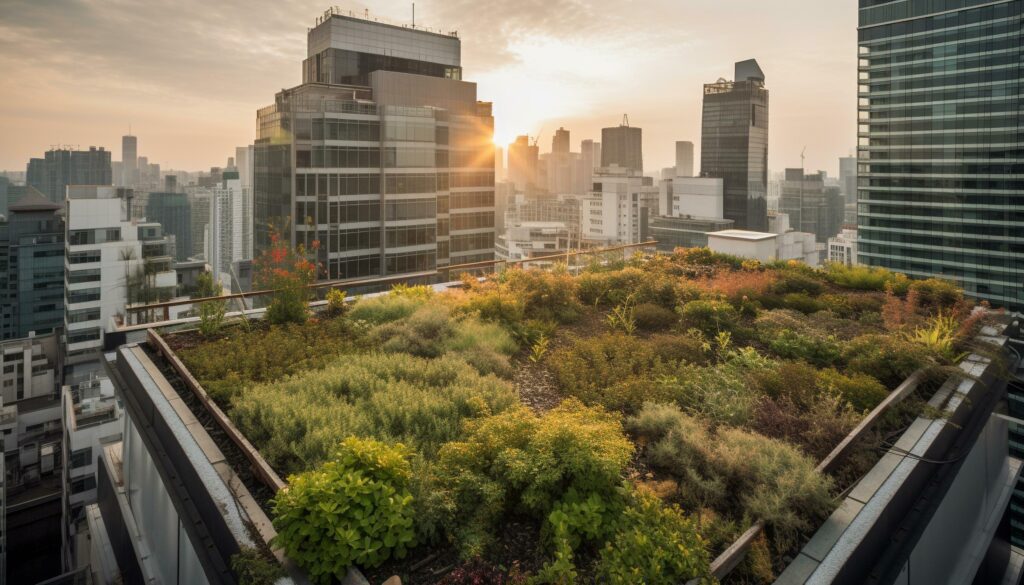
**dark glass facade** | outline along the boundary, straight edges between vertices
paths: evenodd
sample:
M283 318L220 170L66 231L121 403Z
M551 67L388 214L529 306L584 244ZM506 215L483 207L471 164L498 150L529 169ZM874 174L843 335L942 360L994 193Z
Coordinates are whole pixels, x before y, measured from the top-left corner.
M192 252L192 217L191 206L188 196L183 193L154 192L149 194L145 212L147 220L161 224L164 233L175 236L175 260L181 262L187 260Z
M34 201L30 195L11 206L8 223L0 225L0 339L26 338L31 332L42 335L51 332L62 325L64 316L65 253L63 220L58 214L59 206L42 201Z
M767 232L768 130L769 95L762 80L744 80L733 82L721 82L704 85L701 150L701 176L722 178L724 185L724 219L734 220L736 229Z
M370 82L369 77L372 72L380 70L460 80L462 73L461 67L387 55L382 55L330 48L304 60L304 82L367 86Z
M915 277L942 276L954 279L973 297L1016 310L1024 309L1024 102L1021 75L1024 58L1023 0L980 2L976 0L902 0L895 2L861 0L859 42L858 250L860 263L887 267Z

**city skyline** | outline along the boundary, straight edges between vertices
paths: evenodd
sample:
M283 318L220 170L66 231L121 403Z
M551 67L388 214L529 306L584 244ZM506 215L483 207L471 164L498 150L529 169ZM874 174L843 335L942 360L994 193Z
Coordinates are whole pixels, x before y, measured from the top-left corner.
M480 99L494 102L496 144L505 145L520 134L539 135L544 152L559 125L571 130L573 151L583 139L600 139L600 128L616 125L625 112L635 126L643 128L646 172L673 165L675 140L700 141L701 85L720 77L731 78L733 62L755 57L769 73L774 99L769 167L775 172L798 164L800 151L807 146L806 169L823 169L836 176L839 157L850 155L856 136L856 32L853 26L855 6L823 6L802 0L789 0L764 6L750 2L711 3L702 0L682 6L656 0L631 7L603 2L494 3L487 12L467 9L463 2L417 2L417 24L460 31L467 79L477 81ZM235 146L253 141L252 113L269 93L301 83L300 59L308 14L319 14L326 6L312 2L244 9L232 3L202 8L203 19L190 19L187 5L174 12L129 2L113 4L68 1L44 6L15 0L0 6L0 62L9 73L0 85L7 98L0 107L0 119L10 138L0 145L0 169L21 171L27 159L56 144L103 145L120 160L120 137L131 125L143 152L166 169L197 170L220 164ZM411 19L410 2L383 2L369 16L407 25ZM362 3L342 6L362 16ZM734 22L738 7L746 14L743 22ZM631 30L620 27L627 13ZM60 35L44 35L44 29L61 31Z

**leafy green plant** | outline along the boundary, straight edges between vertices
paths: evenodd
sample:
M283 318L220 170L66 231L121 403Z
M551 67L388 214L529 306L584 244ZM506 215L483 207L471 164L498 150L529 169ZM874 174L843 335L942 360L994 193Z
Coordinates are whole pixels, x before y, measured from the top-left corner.
M768 338L768 346L772 352L782 358L803 360L819 367L826 367L837 363L841 356L841 352L838 341L835 336L811 335L792 330L786 329Z
M859 290L884 291L891 288L895 294L902 295L906 293L910 285L909 279L901 273L896 273L880 267L858 266L848 266L842 263L828 263L824 269L824 275L832 283L845 288Z
M564 323L573 321L578 318L582 308L577 298L578 285L575 278L568 274L564 266L559 266L550 271L537 269L524 270L516 268L504 271L500 276L500 285L506 287L513 296L521 299L526 317L530 318Z
M909 286L911 291L917 292L921 306L942 311L951 309L964 300L964 294L961 288L954 282L938 278L931 278L912 281Z
M841 396L854 408L861 412L871 410L888 396L889 391L883 384L873 377L863 373L854 373L847 375L841 373L834 369L828 369L818 372L818 386L825 391L836 392Z
M347 308L345 291L333 288L326 293L326 312L328 316L335 317L343 315Z
M932 353L939 356L944 360L948 362L956 361L957 351L956 345L960 328L957 318L951 314L944 314L940 311L925 327L918 328L907 334L909 340L928 349Z
M255 288L273 291L264 317L270 324L297 323L304 323L308 316L309 286L316 278L316 264L306 257L314 255L319 248L319 241L313 241L312 251L308 251L300 244L294 248L276 231L272 231L270 245L254 262L254 284Z
M607 317L608 324L614 330L619 331L628 336L632 336L635 332L637 327L636 321L634 315L634 310L633 295L629 295L624 301L612 309L611 313Z
M199 304L198 308L200 320L199 330L202 335L209 336L216 334L221 330L224 320L227 307L226 301L206 301ZM221 296L222 290L215 282L212 275L208 272L204 272L197 278L197 289L193 298L205 298Z
M610 493L620 483L623 471L633 452L633 446L624 435L618 418L600 409L587 408L577 401L569 400L539 417L523 407L468 423L468 434L464 440L448 443L441 450L439 458L439 485L445 486L445 496L450 502L449 534L456 538L464 557L471 558L480 554L491 541L495 526L508 513L518 511L540 519L546 518L565 494L572 490L579 494Z
M401 320L407 318L427 303L428 297L421 295L389 294L359 299L352 307L349 312L349 319L363 321L373 325L378 325Z
M289 477L289 485L278 493L273 501L273 524L278 533L273 542L284 549L289 558L305 570L313 580L325 584L342 579L351 565L374 567L393 557L402 558L415 543L413 499L407 488L410 474L407 452L400 444L391 446L375 441L351 437L343 441L335 456L314 470Z
M621 522L622 526L601 551L597 569L597 582L615 585L630 585L638 583L649 585L673 585L695 579L708 584L714 582L709 572L709 559L707 550L694 522L685 516L677 506L665 506L654 496L637 490L632 496L630 505L625 509Z
M249 547L245 547L230 558L231 569L237 576L239 585L274 585L285 573L280 565L274 560L269 559L257 549Z
M546 335L542 335L535 341L531 347L531 353L529 357L530 361L536 363L541 362L548 351L549 339Z

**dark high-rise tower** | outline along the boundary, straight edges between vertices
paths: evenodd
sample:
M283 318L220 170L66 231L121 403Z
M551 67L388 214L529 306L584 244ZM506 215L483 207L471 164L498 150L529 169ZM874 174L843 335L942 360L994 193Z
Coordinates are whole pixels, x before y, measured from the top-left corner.
M642 140L642 129L628 126L628 119L624 119L623 124L617 127L606 128L602 129L601 167L608 167L614 164L639 173L643 173Z
M126 135L122 137L122 163L121 168L123 176L118 178L123 186L134 186L138 183L139 173L137 143L137 137L133 135Z
M89 150L55 149L46 152L43 159L31 159L27 168L28 185L43 193L49 200L59 203L64 202L67 185L112 185L111 153L103 148L90 147Z
M1021 77L1024 70L1024 0L981 2L970 0L896 3L860 0L859 56L858 249L860 263L890 268L914 277L939 275L956 280L969 295L1003 307L1024 309L1024 84Z
M308 33L302 85L278 92L274 104L258 110L258 137L254 150L254 252L257 256L269 246L271 224L279 227L285 240L311 248L318 241L317 262L323 268L320 277L343 279L402 274L432 276L438 267L494 259L494 157L492 104L476 100L476 84L461 80L461 41L455 33L442 34L351 17L329 9Z
M552 140L552 153L570 153L570 131L560 127L555 133Z
M724 182L724 218L734 220L736 228L757 231L767 231L768 116L769 98L763 73L755 60L747 60L735 64L735 81L720 80L704 86L701 149L701 175L707 177L722 178Z

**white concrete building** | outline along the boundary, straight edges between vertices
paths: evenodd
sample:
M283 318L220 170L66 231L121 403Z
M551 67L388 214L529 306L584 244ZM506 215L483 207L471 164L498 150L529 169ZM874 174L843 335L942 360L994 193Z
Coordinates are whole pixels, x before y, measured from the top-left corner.
M508 227L505 232L496 239L496 258L503 260L517 260L561 253L569 250L571 241L571 230L564 222L525 222L519 225Z
M616 165L596 170L593 180L594 185L589 195L583 198L581 208L581 236L584 242L600 246L641 242L645 236L648 218L656 217L659 212L659 190L657 186L648 184L644 177L637 173Z
M664 203L662 215L674 217L686 217L716 219L722 219L724 215L724 180L720 178L709 178L677 176L660 182L659 186L661 199Z
M69 364L93 360L102 347L105 330L115 317L123 318L129 303L172 298L177 287L177 277L173 267L173 241L163 237L161 225L154 223L137 223L130 218L133 201L133 190L108 186L68 186L65 215L66 234L65 337L66 358Z
M797 260L816 267L820 262L820 252L815 242L814 234L792 231L789 226L789 218L784 214L770 214L769 219L770 232L756 232L744 230L724 230L708 234L708 246L712 251L767 262L778 260Z
M829 239L828 244L828 261L852 266L857 263L857 229L843 229L838 235Z
M206 259L209 263L215 279L230 288L233 280L231 273L233 263L252 259L252 209L251 190L244 187L237 173L233 171L225 171L222 184L210 191L210 209L207 239L208 245Z
M73 386L64 385L61 392L64 430L64 440L65 482L68 488L69 523L73 523L82 517L83 506L96 501L96 482L97 460L104 446L110 443L120 441L123 423L119 422L122 412L115 395L112 382L106 378L95 378Z

